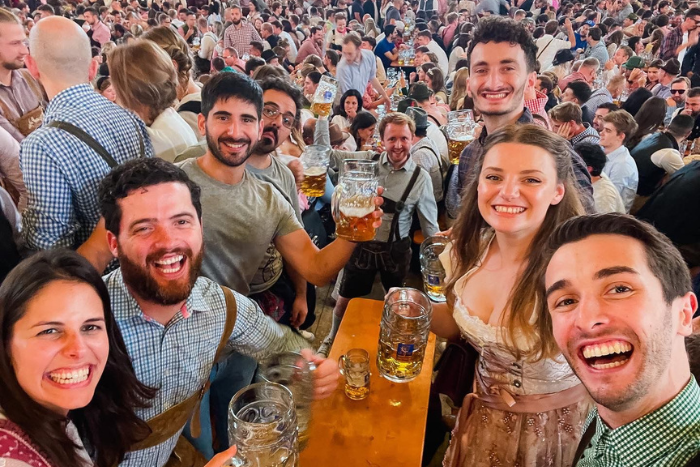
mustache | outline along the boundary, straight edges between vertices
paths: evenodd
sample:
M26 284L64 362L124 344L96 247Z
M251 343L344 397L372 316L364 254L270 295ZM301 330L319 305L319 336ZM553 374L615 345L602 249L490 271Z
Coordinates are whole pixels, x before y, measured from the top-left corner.
M252 141L248 138L230 138L222 137L218 139L219 144L224 144L222 143L231 144L245 144L250 145Z
M263 133L268 132L272 133L274 137L275 143L278 139L278 131L277 127L273 126L265 126L263 130Z

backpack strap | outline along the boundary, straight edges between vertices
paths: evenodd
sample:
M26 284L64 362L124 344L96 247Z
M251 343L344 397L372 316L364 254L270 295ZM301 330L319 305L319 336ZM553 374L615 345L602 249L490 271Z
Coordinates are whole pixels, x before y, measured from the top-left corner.
M597 417L594 417L586 430L583 435L576 451L572 465L572 467L575 467L585 451L589 445L596 431Z

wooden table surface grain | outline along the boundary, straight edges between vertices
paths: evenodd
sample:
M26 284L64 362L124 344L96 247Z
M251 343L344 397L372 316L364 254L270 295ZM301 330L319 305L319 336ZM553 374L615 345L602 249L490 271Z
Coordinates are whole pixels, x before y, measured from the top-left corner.
M352 348L363 348L369 352L371 373L370 384L370 395L363 401L354 401L345 396L343 376L333 396L314 403L309 444L300 456L300 467L420 467L422 456L435 343L435 335L431 333L426 350L424 363L421 373L414 381L407 383L394 383L381 377L376 364L376 358L383 302L375 300L354 299L350 302L329 356L335 360Z

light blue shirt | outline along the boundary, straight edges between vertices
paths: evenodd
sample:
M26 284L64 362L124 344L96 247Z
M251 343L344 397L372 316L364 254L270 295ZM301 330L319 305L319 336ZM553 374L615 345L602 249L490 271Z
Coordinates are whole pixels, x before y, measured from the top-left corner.
M339 63L336 72L340 88L340 96L350 89L354 89L364 96L367 85L372 78L376 77L377 72L375 54L371 51L361 49L361 56L359 61L350 63L343 57Z
M601 67L609 60L609 55L606 47L603 41L601 39L596 45L587 47L584 53L584 58L594 57L598 59Z
M607 161L602 173L608 176L620 193L625 209L629 213L635 198L639 180L638 170L634 160L625 146L622 146L606 155Z

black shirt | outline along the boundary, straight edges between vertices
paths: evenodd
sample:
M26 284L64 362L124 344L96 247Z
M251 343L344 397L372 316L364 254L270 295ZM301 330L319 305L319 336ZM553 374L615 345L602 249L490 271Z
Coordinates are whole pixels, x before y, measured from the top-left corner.
M641 196L650 196L659 185L666 174L665 170L655 165L651 160L652 154L659 150L669 148L678 150L679 148L675 138L667 132L657 132L644 139L635 146L629 153L635 161L639 174L639 182L637 190L637 194Z
M362 18L364 13L363 6L361 0L354 0L351 6L351 12L352 16L350 19L358 19L354 17L357 12L359 18L358 22L359 20L362 24Z

